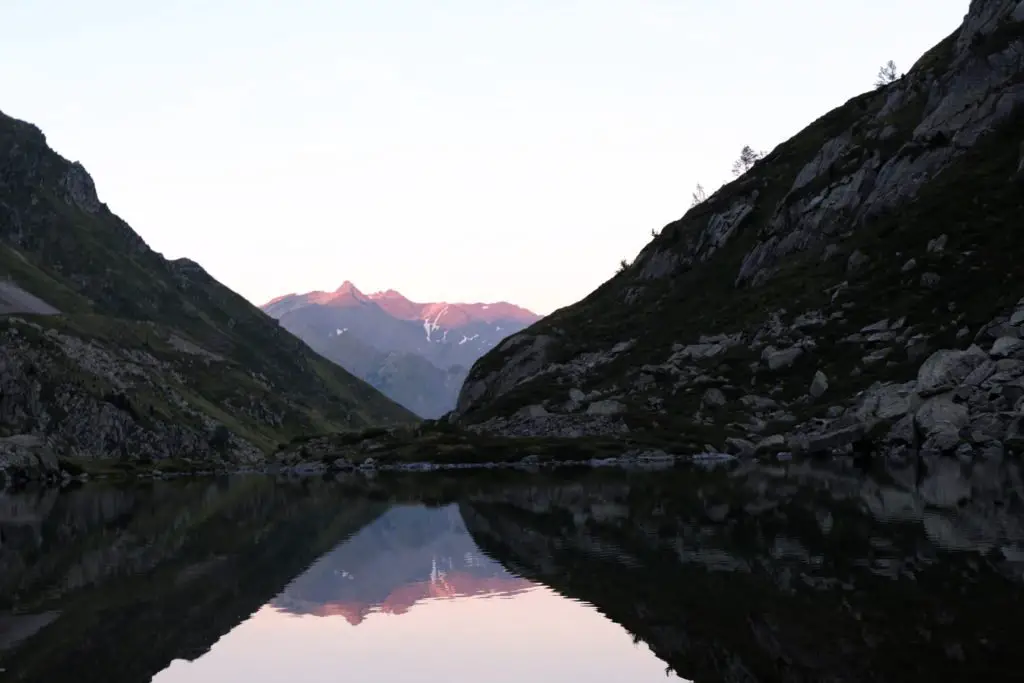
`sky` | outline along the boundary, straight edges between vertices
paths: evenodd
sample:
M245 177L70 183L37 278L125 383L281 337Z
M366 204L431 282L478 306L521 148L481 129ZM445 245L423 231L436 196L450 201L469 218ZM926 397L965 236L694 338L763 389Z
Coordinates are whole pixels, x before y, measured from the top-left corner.
M256 305L283 293L334 289L348 279L367 292L394 288L416 301L513 302L544 314L582 298L614 274L620 260L633 258L659 228L685 214L697 182L710 192L726 181L743 144L768 152L819 116L872 86L879 67L891 58L903 69L958 27L969 0L714 0L161 0L0 0L0 111L40 126L54 150L83 164L94 178L100 198L166 258L189 257Z

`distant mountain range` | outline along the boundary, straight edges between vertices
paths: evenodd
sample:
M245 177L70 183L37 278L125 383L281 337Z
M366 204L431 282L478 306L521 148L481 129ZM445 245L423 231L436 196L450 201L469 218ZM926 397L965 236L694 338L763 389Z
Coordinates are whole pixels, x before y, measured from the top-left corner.
M419 504L392 508L320 559L291 583L270 603L278 610L289 613L322 616L341 616L355 626L372 613L403 614L423 600L481 596L513 595L534 587L534 582L514 576L479 550L466 528L456 505L433 509Z
M423 417L435 418L454 408L456 398L468 370L476 360L506 337L525 328L541 318L527 309L505 302L487 303L416 303L394 290L365 294L347 280L334 292L315 291L303 294L290 294L275 298L261 307L266 313L279 320L283 328L301 338L316 351L369 383L390 398Z

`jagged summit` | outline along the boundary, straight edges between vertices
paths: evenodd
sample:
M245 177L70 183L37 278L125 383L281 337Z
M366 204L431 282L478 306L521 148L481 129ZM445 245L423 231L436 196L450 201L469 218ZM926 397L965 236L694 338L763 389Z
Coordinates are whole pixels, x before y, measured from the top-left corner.
M425 417L437 417L451 409L468 367L481 355L503 339L540 318L528 310L505 302L468 304L436 302L416 303L392 288L365 295L351 281L346 281L334 292L317 291L275 298L262 307L266 313L280 320L284 327L299 336L323 355L370 382L396 401Z

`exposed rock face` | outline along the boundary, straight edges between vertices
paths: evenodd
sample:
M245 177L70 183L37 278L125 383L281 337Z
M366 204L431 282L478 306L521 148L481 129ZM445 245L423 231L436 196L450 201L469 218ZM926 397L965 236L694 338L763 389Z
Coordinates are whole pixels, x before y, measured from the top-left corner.
M498 428L523 405L539 405L550 413L529 434L560 433L559 420L574 421L592 400L618 401L624 409L618 414L631 435L653 426L662 431L706 434L713 447L748 453L773 435L784 435L788 449L806 451L869 449L888 433L908 450L922 448L964 459L993 449L965 440L964 432L982 415L1001 415L999 440L1017 412L1024 344L1024 241L1018 228L1024 200L1017 178L1024 113L1024 11L1019 1L972 2L962 25L895 83L853 98L771 152L750 170L661 231L625 269L584 300L557 312L513 337L474 364L463 387L453 421ZM586 400L564 401L568 390L577 390Z

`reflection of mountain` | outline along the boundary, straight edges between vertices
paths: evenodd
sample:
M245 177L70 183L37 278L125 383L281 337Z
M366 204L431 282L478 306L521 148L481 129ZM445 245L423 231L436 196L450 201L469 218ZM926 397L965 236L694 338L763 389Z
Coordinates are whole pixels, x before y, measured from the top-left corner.
M420 600L517 593L532 586L532 582L510 575L502 566L480 553L467 530L455 505L439 508L411 505L392 508L327 554L291 583L272 604L279 609L290 613L345 617L353 625L360 623L372 612L403 614Z
M111 683L144 683L176 658L196 659L216 641L278 593L286 583L322 553L379 515L387 505L358 499L339 507L333 487L317 481L283 485L266 478L251 477L219 482L159 483L123 489L93 485L66 494L0 494L0 664L5 682L99 680Z
M1024 610L1020 548L1024 527L1018 508L1024 501L1021 473L1012 465L997 476L993 467L967 480L972 502L948 511L929 506L930 491L916 489L911 477L906 485L881 485L864 475L824 470L756 468L731 478L688 474L539 486L532 484L478 497L460 506L469 531L483 550L517 573L548 585L567 596L588 602L642 640L680 675L698 682L1016 680L1019 676L1019 616Z

